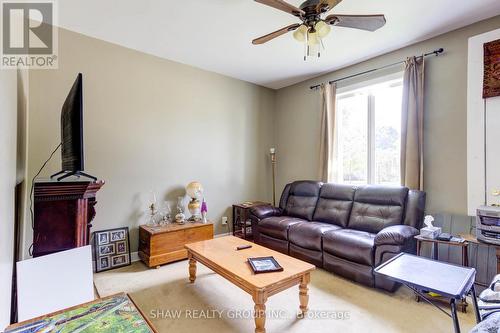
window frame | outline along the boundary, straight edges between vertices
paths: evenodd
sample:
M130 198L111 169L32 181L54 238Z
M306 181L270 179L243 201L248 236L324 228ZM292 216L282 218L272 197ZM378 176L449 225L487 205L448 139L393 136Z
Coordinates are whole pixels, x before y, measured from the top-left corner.
M370 91L367 96L367 170L367 185L371 185L376 184L375 180L376 172L376 149L375 145L376 137L376 114L375 95ZM386 83L392 87L403 86L403 71L391 74L341 87L337 89L336 104L336 110L338 110L338 103L341 99L351 97L358 92L364 90L368 87ZM334 181L346 184L354 184L349 182L345 182L343 178L343 160L340 159L341 153L338 145L340 138L340 131L338 127L340 125L338 111L335 115L335 130L334 151L337 156L333 156L334 160L332 164L335 169L332 174L336 179ZM342 171L342 178L340 171Z

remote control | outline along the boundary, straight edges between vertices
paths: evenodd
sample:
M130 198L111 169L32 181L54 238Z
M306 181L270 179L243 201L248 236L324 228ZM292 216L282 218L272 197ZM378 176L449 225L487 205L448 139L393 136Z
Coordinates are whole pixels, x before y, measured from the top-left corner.
M243 246L239 246L235 249L239 251L240 250L247 249L252 247L252 245L241 245Z

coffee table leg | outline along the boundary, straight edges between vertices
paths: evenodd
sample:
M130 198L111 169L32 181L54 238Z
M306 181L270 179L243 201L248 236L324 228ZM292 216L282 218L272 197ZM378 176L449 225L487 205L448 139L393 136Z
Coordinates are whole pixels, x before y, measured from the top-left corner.
M256 328L255 329L255 333L265 333L266 309L265 302L267 301L267 297L264 291L256 291L254 295L253 294L253 299L255 303L254 310L255 311L254 316L255 324Z
M303 274L301 281L299 285L299 293L300 305L300 309L303 316L308 310L308 303L309 299L308 290L308 284L310 281L310 274L308 273L304 275Z
M196 260L191 256L193 255L189 254L189 279L190 283L194 283L196 279Z
M460 333L460 328L458 320L456 305L456 300L452 298L450 301L451 309L451 313L454 326L455 333Z

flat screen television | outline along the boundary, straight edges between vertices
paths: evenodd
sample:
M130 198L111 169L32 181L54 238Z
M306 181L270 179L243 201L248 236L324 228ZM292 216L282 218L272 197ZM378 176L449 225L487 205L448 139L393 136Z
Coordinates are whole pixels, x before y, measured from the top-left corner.
M85 176L95 180L97 178L84 173L84 154L83 131L83 75L79 73L62 107L61 116L61 143L62 165L62 171L52 176L52 178L59 176L56 180L61 180L71 176Z

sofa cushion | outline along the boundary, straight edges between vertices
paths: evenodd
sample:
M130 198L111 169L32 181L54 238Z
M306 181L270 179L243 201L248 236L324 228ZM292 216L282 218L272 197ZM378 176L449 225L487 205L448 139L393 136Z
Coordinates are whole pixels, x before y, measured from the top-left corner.
M303 248L320 251L322 250L322 236L326 231L333 230L337 230L341 228L339 226L318 222L303 222L291 225L288 233L290 242Z
M354 198L356 188L348 185L324 184L321 188L318 201L314 215L313 220L337 225L345 228L347 226Z
M259 233L283 240L288 240L288 229L291 225L302 222L306 222L304 220L291 217L287 216L275 216L267 218L262 220L258 223Z
M284 215L291 216L311 221L313 216L322 183L313 181L298 181L291 184L287 201L285 208Z
M339 229L341 230L329 231L323 235L323 251L338 257L361 264L373 266L374 260L374 249L375 251L374 240L376 235L372 233L357 230L347 229Z
M347 228L365 231L372 233L376 233L388 226L402 224L403 222L405 204L408 193L408 188L403 187L369 186L365 186L357 189L354 197L354 201Z
M291 183L289 184L287 184L283 190L282 194L280 198L279 207L280 208L283 210L285 210L289 195L290 191Z

